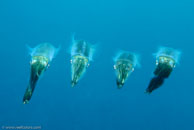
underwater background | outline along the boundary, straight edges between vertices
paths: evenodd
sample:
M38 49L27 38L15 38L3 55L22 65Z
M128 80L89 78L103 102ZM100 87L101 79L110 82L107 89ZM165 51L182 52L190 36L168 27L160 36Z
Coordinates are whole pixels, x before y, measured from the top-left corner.
M0 0L0 55L1 59L0 68L0 129L4 129L9 126L39 126L44 130L194 130L194 62L193 58L194 54L194 0L188 0L127 0L23 0ZM30 74L30 57L26 44L32 47L45 42L50 42L56 47L62 46L60 51L38 83L30 103L25 105L21 102L28 83ZM159 46L165 46L179 49L182 53L179 63L174 70L171 76L165 82L163 86L149 95L144 93L152 77L155 66L155 58L152 54L156 52ZM74 88L70 87L71 75L70 55L71 39L74 32L76 39L83 39L97 45L93 60L84 76ZM113 59L119 50L131 51L141 54L141 68L136 68L122 89L117 89L115 73L113 67L114 63Z

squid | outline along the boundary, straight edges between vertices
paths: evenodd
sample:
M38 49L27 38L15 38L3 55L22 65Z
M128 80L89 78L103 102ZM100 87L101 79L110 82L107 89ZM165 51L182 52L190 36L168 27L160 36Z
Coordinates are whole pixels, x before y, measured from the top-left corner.
M34 48L29 48L30 52L31 60L30 62L31 70L30 76L29 83L25 92L23 99L23 104L28 104L32 96L37 83L40 78L43 74L48 68L49 67L51 62L56 55L59 49L55 48L54 46L49 43L43 43L38 45Z
M83 76L85 74L86 70L89 66L91 61L92 61L94 50L95 50L94 45L93 45L89 43L84 40L75 40L73 36L72 45L73 43L71 50L71 69L72 75L71 84L73 88Z
M156 67L154 72L154 76L151 80L146 90L146 93L151 93L155 90L162 86L165 80L165 79L169 78L169 77L179 61L181 53L181 52L172 48L165 47L161 47L155 55L156 57Z
M133 71L134 71L135 67L139 66L139 56L137 54L130 52L123 51L119 53L118 54L114 59L114 63L115 61L114 67L116 74L117 79L116 82L119 89L122 88L126 81Z

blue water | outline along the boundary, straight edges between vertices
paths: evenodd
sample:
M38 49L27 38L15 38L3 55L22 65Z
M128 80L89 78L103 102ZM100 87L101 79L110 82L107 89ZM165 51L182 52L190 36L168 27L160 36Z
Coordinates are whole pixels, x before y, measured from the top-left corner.
M0 7L0 105L0 129L10 126L40 126L44 130L194 130L194 88L193 71L194 62L193 58L194 54L194 0L138 0L134 1L124 0L48 0L0 0ZM30 67L29 63L30 59L26 45L35 46L43 42L49 42L57 47L61 45L61 50L53 61L50 67L42 77L37 86L30 103L26 105L22 104L22 99L27 86L30 73ZM169 79L167 79L163 86L155 91L151 95L143 94L148 85L155 67L155 60L152 54L156 52L158 46L164 46L176 48L182 51L180 63L174 70ZM70 60L69 49L71 45L71 35L76 32L76 39L84 39L94 44L98 45L93 61L85 74L76 87L72 88L70 83L71 79ZM119 90L116 85L116 79L113 67L113 58L118 50L132 51L141 54L141 68L135 70L123 88Z

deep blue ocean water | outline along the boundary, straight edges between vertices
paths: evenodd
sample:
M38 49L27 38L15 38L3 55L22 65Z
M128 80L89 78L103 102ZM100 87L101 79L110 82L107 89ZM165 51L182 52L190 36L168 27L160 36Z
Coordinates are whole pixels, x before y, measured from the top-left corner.
M44 130L194 130L194 62L193 58L194 54L194 0L138 0L134 1L124 0L54 0L0 0L0 55L1 59L0 68L0 130L9 126L40 126ZM26 105L22 104L22 99L28 83L30 72L30 58L26 45L33 47L44 42L49 42L57 47L61 45L61 49L49 68L38 83L30 103ZM155 69L155 59L152 54L156 52L159 46L173 47L182 51L180 62L174 70L171 76L166 81L163 86L155 91L150 95L143 93L147 87ZM76 87L72 88L70 83L71 79L70 58L69 49L71 45L71 38L74 33L77 39L84 39L98 46L94 55L94 59L83 78L79 82ZM132 51L141 54L141 68L137 68L129 78L124 87L119 90L116 85L116 78L113 67L114 64L113 59L118 50Z

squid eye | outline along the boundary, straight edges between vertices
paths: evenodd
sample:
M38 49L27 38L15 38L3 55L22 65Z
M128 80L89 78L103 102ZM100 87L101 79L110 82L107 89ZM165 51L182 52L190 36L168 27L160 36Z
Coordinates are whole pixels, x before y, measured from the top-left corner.
M172 67L174 67L175 66L173 61L169 61L169 65Z
M34 59L34 60L31 61L31 65L32 64L36 62L38 61Z
M46 66L48 64L46 63L48 62L44 61L41 63L44 64Z
M158 65L159 64L157 59L156 61L156 65Z

